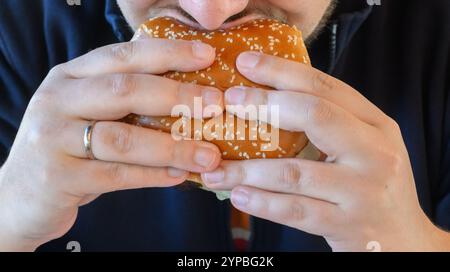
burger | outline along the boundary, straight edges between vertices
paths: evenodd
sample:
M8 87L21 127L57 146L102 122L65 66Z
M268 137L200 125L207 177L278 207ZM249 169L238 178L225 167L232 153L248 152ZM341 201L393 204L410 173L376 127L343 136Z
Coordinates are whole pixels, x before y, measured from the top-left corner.
M169 71L161 76L183 82L215 87L223 91L235 86L254 87L264 89L271 89L267 86L263 86L253 82L241 75L236 67L236 59L242 53L248 51L255 51L287 59L307 65L311 64L301 33L295 26L290 26L273 19L258 19L227 29L222 29L211 31L195 29L170 17L157 17L149 20L140 26L135 36L147 35L152 38L195 41L199 41L211 45L216 51L216 59L211 66L203 70L192 72ZM131 124L165 132L187 139L202 140L210 142L216 145L222 153L222 159L229 160L267 159L301 157L311 159L318 159L321 153L310 144L305 133L288 131L277 128L261 121L241 119L226 111L208 119L196 119L191 116L145 116L132 114L126 117L123 121ZM200 175L192 172L188 180L195 183L204 188ZM219 198L227 198L228 194L224 192L216 192Z

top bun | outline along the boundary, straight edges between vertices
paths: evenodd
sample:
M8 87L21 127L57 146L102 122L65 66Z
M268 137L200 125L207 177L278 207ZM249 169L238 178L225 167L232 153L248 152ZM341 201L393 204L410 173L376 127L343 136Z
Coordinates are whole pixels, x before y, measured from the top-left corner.
M208 86L212 86L224 91L233 86L245 86L266 89L270 88L255 83L242 76L236 68L236 58L244 51L255 51L310 65L310 60L300 31L294 26L292 27L272 19L257 19L232 28L213 31L194 29L170 17L158 17L145 22L138 30L136 35L148 35L153 38L188 40L196 40L210 45L216 49L216 60L208 69L192 72L182 72L174 71L163 74L163 76L174 80ZM279 129L279 136L278 147L267 147L268 139L261 139L259 133L274 131L272 126L251 121L240 121L245 122L245 139L239 130L229 128L237 125L237 118L231 123L225 121L226 112L223 116L215 117L216 124L222 124L223 133L222 138L209 140L221 150L223 159L228 160L260 159L267 158L285 158L294 157L305 148L308 142L306 135L301 132L292 132ZM130 115L125 120L126 122L170 133L172 126L181 117L157 117ZM192 139L206 140L203 134L211 129L207 125L208 120L203 120L203 133L191 129L192 133L182 136ZM191 120L184 120L184 125L193 127ZM258 132L257 140L248 136L256 131ZM197 134L203 136L198 139Z

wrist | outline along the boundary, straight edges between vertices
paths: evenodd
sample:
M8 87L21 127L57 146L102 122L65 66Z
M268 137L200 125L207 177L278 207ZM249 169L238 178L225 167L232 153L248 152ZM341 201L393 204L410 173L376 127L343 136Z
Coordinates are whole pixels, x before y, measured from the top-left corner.
M0 226L0 252L32 252L36 250L40 244L33 240L17 236L13 236L8 233L4 231L3 231Z
M0 168L0 218L3 220L0 220L0 252L16 252L20 251L24 252L29 251L35 251L40 244L32 239L28 239L16 233L11 225L12 220L11 215L11 210L8 206L7 199L3 184L4 180L4 175L3 171L4 167Z
M450 233L441 229L437 226L424 214L423 214L425 218L422 239L422 246L419 250L421 251L434 252L450 251Z
M0 252L35 251L41 243L37 240L22 234L19 230L20 222L19 224L17 219L12 217L14 213L9 211L13 210L5 203L4 199L1 199L1 191L0 194L0 218L3 218L0 222Z
M430 251L443 252L450 252L450 233L441 229L438 227L433 225L433 229L431 233L431 239L433 247L434 248Z

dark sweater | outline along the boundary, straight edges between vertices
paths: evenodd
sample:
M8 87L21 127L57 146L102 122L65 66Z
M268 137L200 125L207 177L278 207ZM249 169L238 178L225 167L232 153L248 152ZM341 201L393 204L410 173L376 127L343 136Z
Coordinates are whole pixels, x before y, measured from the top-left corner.
M450 0L410 0L383 1L381 6L369 7L365 1L343 0L328 26L310 48L313 65L348 83L399 123L411 160L420 203L432 221L444 228L450 228ZM81 1L81 6L69 6L66 1L48 0L35 1L17 0L2 0L0 12L0 164L7 158L28 102L50 69L55 65L72 59L100 46L129 39L131 34L114 1ZM169 188L165 189L144 189L106 194L87 206L82 207L74 227L63 237L44 245L39 249L65 251L68 241L79 241L83 250L234 250L229 227L229 201L218 202L213 194L195 189ZM251 250L312 251L330 250L323 238L253 217L252 224Z

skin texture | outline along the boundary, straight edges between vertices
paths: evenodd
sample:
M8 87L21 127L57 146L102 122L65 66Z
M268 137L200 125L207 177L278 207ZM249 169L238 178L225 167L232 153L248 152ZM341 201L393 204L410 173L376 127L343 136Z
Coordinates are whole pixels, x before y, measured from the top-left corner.
M232 189L232 204L242 211L324 237L334 250L365 251L369 242L374 241L384 250L450 250L449 235L435 227L425 215L418 202L410 162L398 125L350 86L319 71L284 59L257 54L244 53L236 60L239 71L250 80L274 88L266 91L231 89L223 95L215 89L183 84L156 76L169 70L192 71L208 67L214 61L215 53L210 47L191 42L147 39L103 47L52 69L30 102L10 154L0 172L0 251L29 251L46 242L61 236L70 229L76 219L78 208L106 192L135 188L173 186L184 181L188 171L199 172L212 189ZM133 113L145 115L168 115L173 105L187 104L195 96L203 96L206 104L280 104L281 129L305 131L313 143L328 155L327 162L314 162L297 159L258 160L235 162L221 161L217 147L205 142L175 142L169 135L112 121ZM171 15L195 27L210 29L231 26L259 16L275 18L298 26L309 39L318 31L330 5L330 0L178 0L117 0L131 27L135 28L150 16ZM88 120L99 120L93 132L93 152L98 161L87 160L83 151L82 136ZM155 101L155 92L161 98Z

